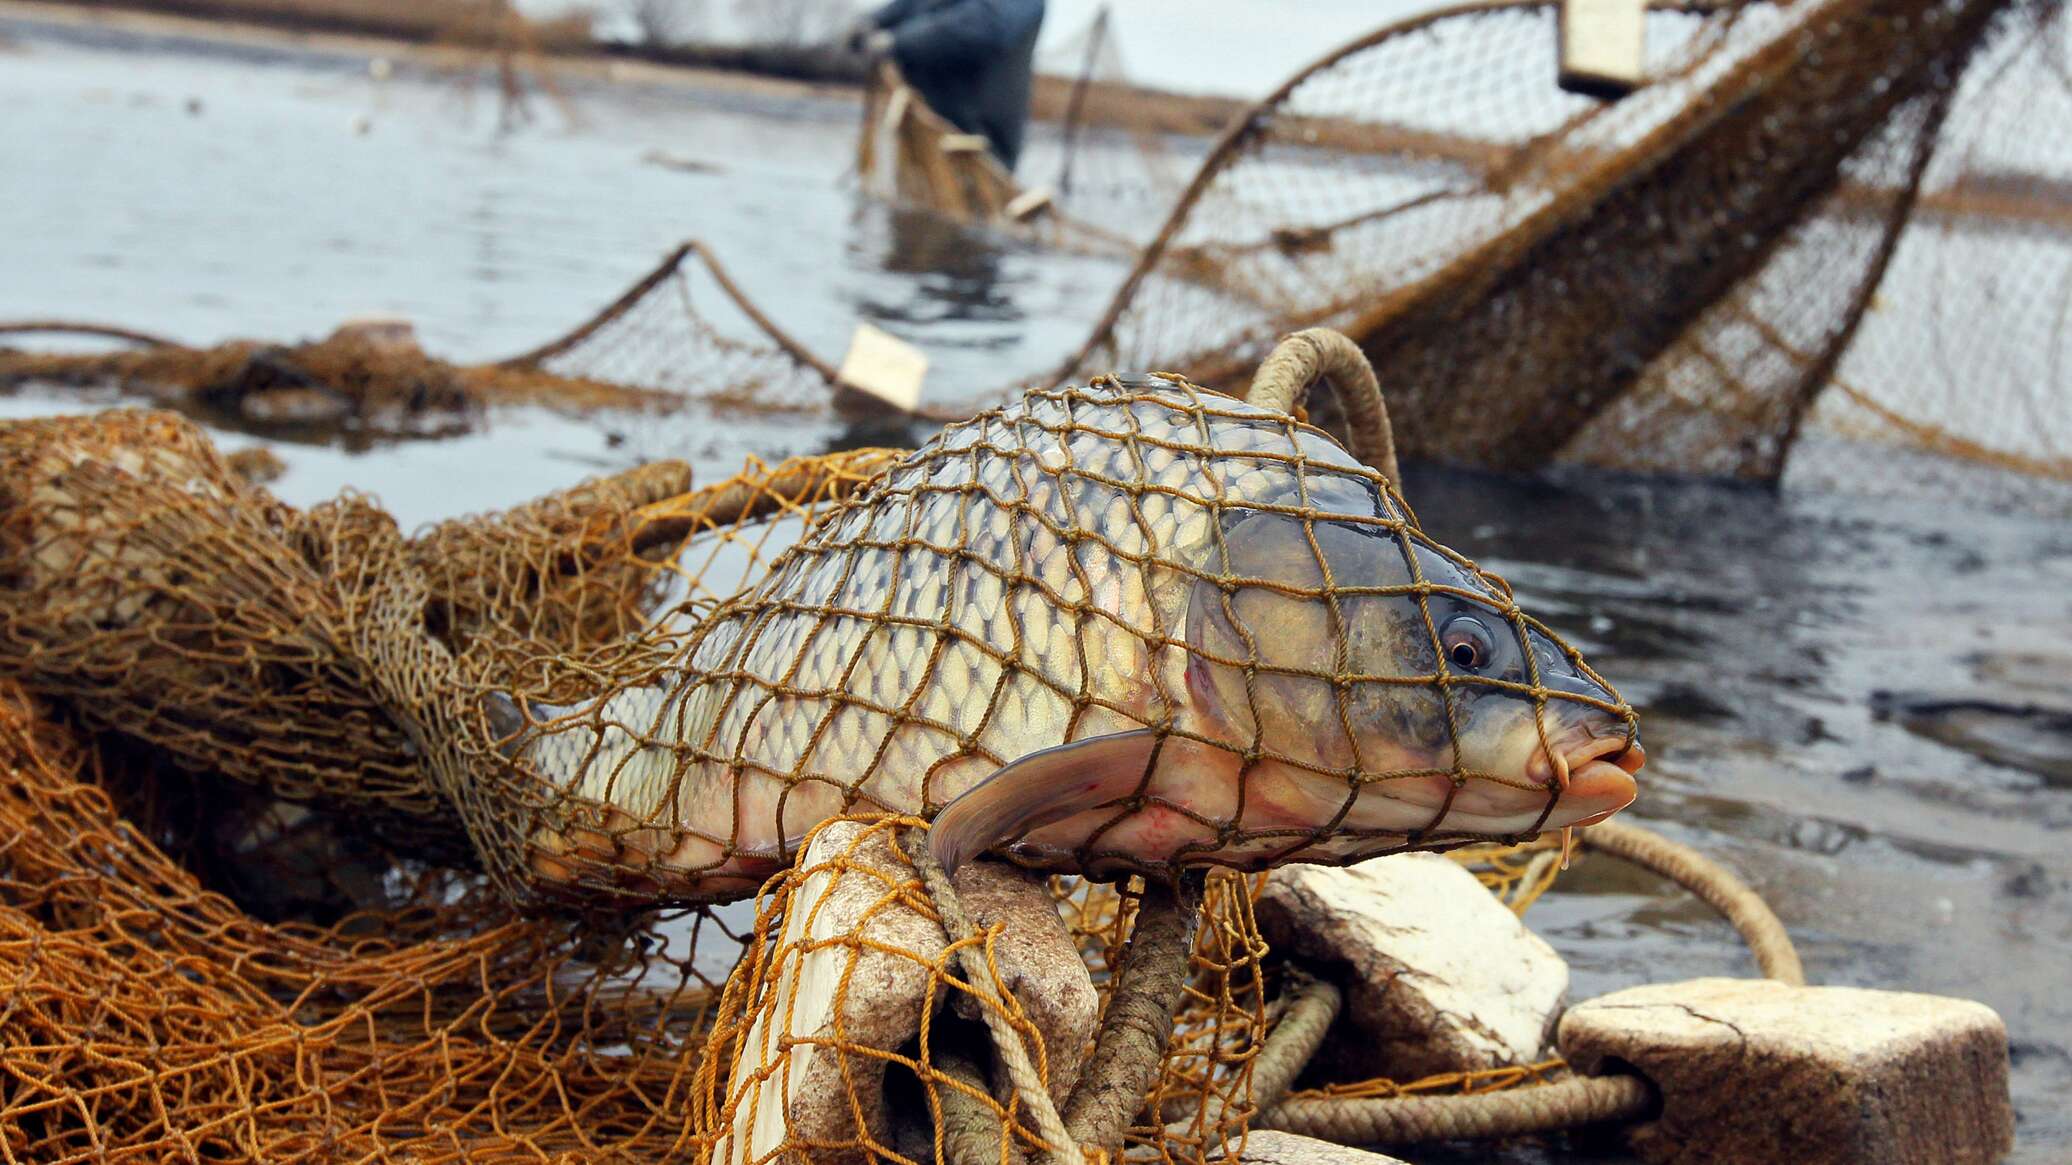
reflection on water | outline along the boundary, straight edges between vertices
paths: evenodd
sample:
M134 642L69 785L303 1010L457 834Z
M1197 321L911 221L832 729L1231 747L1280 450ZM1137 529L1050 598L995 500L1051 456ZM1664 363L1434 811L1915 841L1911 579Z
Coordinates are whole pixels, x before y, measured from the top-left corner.
M996 232L970 228L926 211L867 200L862 203L850 250L884 272L915 277L909 283L886 288L911 292L899 301L872 295L857 305L865 316L879 322L925 325L946 320L1016 323L1024 318L1016 296L1019 280L1010 275L1004 282L1002 259L1009 247L1005 237Z
M1569 637L1642 711L1651 759L1634 814L1746 874L1794 931L1814 980L1969 995L1999 1008L2011 1031L2024 1161L2053 1161L2072 1134L2072 999L2062 990L2072 953L2072 534L2061 523L1895 501L1574 474L1539 482L1410 466L1407 490L1431 534L1509 577L1524 604ZM433 348L476 358L526 346L604 302L679 236L706 235L754 295L818 350L837 356L859 315L927 346L938 383L984 389L1052 360L1081 338L1115 282L1114 269L856 201L837 181L854 120L839 103L634 91L588 98L592 129L493 141L428 80L390 91L373 134L352 138L348 118L373 102L363 75L303 58L244 60L53 38L0 21L29 50L0 71L0 121L18 164L0 169L0 314L105 317L202 341L237 332L284 339L326 331L342 316L376 308L412 315ZM918 440L923 433L836 421L697 416L573 418L499 411L480 434L353 455L334 448L277 446L290 469L276 490L303 505L350 485L373 491L408 525L521 500L649 454L685 457L705 483L732 474L744 458ZM1578 998L1640 982L1754 970L1733 933L1707 909L1645 873L1587 859L1534 909L1533 922L1572 961ZM725 163L724 178L638 165L655 145ZM1565 1145L1414 1160L1543 1161L1596 1152ZM75 397L0 397L0 417L89 406ZM716 569L740 573L750 564L734 551ZM180 111L187 94L205 98L199 118Z

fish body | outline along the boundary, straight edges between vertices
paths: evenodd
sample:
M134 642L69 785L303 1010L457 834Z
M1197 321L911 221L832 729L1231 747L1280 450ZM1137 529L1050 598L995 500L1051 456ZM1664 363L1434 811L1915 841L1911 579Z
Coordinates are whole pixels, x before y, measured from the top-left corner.
M997 845L1025 864L1106 876L1200 862L1252 868L1293 860L1333 862L1484 837L1517 837L1607 816L1631 799L1639 756L1631 711L1575 655L1518 612L1506 588L1425 537L1388 483L1317 429L1171 378L1147 376L1041 392L947 429L812 528L754 585L702 616L658 682L604 693L518 733L512 755L581 803L605 806L615 860L646 860L700 897L747 894L818 823L843 812L887 810L936 818L931 843L950 865Z

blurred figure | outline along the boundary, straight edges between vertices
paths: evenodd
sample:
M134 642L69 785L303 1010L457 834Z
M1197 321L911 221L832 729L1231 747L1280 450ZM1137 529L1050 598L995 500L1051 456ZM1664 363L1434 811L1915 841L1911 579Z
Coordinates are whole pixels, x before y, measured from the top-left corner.
M1000 161L1012 171L1022 146L1031 93L1034 51L1044 14L1044 0L893 0L873 13L861 17L851 31L851 44L860 50L895 60L906 80L934 110L964 132L983 135Z

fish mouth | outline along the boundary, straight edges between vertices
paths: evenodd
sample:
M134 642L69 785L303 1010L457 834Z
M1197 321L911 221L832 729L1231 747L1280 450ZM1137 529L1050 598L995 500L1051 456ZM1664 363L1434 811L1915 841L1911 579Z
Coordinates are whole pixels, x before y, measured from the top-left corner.
M1639 790L1635 776L1645 764L1647 754L1637 739L1626 735L1595 737L1578 747L1564 751L1544 750L1535 758L1535 776L1561 790L1556 810L1563 826L1586 826L1599 824L1632 803ZM1570 813L1578 809L1586 811L1570 820Z

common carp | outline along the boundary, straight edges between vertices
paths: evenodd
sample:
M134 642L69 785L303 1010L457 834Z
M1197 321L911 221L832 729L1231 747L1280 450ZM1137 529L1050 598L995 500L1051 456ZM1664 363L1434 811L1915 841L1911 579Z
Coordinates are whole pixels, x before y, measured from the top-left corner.
M1632 801L1643 756L1633 713L1575 652L1519 611L1504 583L1426 537L1388 483L1318 429L1170 377L1153 375L1029 393L1018 402L947 428L812 527L756 583L702 616L657 682L601 693L573 707L501 705L510 755L614 825L535 836L535 872L567 877L557 853L646 866L694 898L749 894L820 821L845 812L887 810L932 817L931 846L949 868L995 847L1023 865L1109 877L1203 862L1250 869L1297 861L1332 862L1597 823Z

